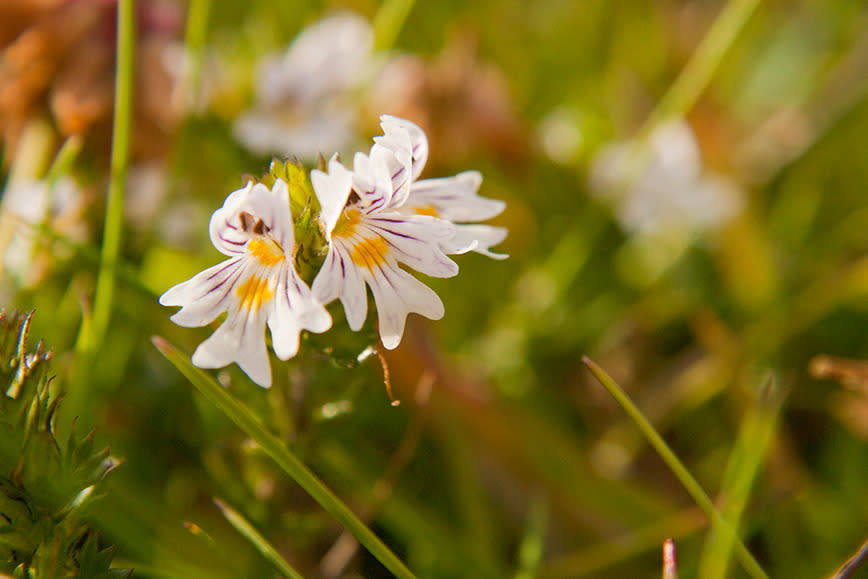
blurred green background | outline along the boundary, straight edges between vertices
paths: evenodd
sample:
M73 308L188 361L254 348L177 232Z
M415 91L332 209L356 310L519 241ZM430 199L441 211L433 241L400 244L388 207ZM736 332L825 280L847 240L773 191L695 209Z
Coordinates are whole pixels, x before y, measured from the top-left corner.
M361 333L348 332L336 303L332 331L305 338L299 356L285 363L272 358L276 385L261 390L233 365L214 374L371 526L419 577L652 577L661 574L661 542L675 538L682 577L748 576L726 549L717 549L706 518L614 400L594 380L580 360L586 354L616 378L725 514L740 516L740 536L771 578L829 576L868 536L868 371L856 362L835 367L839 380L815 378L808 369L816 355L868 360L868 7L858 0L642 1L309 2L150 2L138 0L133 126L121 252L110 326L93 356L75 346L93 303L107 191L115 34L112 2L0 4L4 197L0 244L7 257L22 250L10 191L16 179L43 178L67 135L79 134L78 149L62 172L82 188L76 204L47 209L31 232L33 244L4 262L0 294L6 309L36 310L31 336L56 350L51 369L65 392L58 425L60 439L73 420L123 462L105 481L106 494L87 514L104 545L117 545L116 565L135 568L134 577L271 577L277 571L222 517L215 496L240 513L306 577L389 577L387 572L214 406L201 397L149 341L159 334L189 354L212 330L176 328L156 297L221 258L208 241L208 217L247 174L264 173L274 152L251 151L238 139L232 123L264 99L258 70L267 54L282 54L301 30L325 17L350 10L374 24L373 72L340 99L352 127L341 152L367 150L382 112L408 117L426 129L432 153L424 177L441 177L476 168L485 176L480 195L507 201L507 210L491 223L509 228L502 262L471 254L456 256L461 272L454 279L424 279L443 298L447 316L436 323L411 315L402 345L386 357L400 407L390 407L377 357L354 360L375 339L370 320ZM278 125L313 113L284 97L270 112Z

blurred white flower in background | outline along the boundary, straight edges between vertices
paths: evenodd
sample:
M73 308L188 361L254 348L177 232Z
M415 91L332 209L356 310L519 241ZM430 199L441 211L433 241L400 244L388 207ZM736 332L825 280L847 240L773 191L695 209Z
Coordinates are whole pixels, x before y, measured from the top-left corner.
M612 207L620 227L631 236L615 257L617 269L625 280L640 286L652 283L677 261L698 238L720 229L742 213L745 203L743 192L731 181L703 169L700 149L693 132L686 122L678 120L666 123L656 128L645 141L617 142L602 148L591 163L590 182L592 194Z
M604 147L593 160L591 171L591 190L595 196L613 206L617 220L627 233L651 235L669 228L674 228L692 233L698 233L719 228L741 213L744 203L742 192L730 180L703 170L699 146L689 125L683 121L672 121L658 127L650 136L646 144L635 142L617 142Z
M233 127L236 137L246 148L257 154L277 154L311 161L321 154L344 149L355 140L360 97L358 93L375 74L378 67L373 52L373 30L366 19L351 13L341 13L315 23L303 30L291 44L285 54L266 56L259 67L256 84L256 105L238 117Z
M187 49L183 42L170 42L161 50L161 64L172 80L171 92L168 99L169 106L180 115L189 114L201 115L213 106L222 93L228 91L234 83L228 65L220 55L211 48L204 48L198 56L198 61Z
M163 163L150 162L137 164L130 167L126 181L124 211L125 221L136 234L135 242L149 243L148 234L154 234L158 240L177 247L190 247L196 244L198 237L198 224L212 213L198 200L180 195L170 195L170 178L167 167Z
M168 183L167 171L163 164L151 162L134 165L129 168L126 179L124 207L124 214L125 222L138 230L148 230L154 223L158 217L162 218L161 207L166 198Z
M72 178L60 178L53 186L42 180L23 179L10 183L2 193L0 205L0 279L6 291L10 282L13 287L33 287L41 281L58 259L68 257L70 251L61 244L49 241L36 230L43 224L54 233L76 242L84 242L90 232L84 216L90 199Z

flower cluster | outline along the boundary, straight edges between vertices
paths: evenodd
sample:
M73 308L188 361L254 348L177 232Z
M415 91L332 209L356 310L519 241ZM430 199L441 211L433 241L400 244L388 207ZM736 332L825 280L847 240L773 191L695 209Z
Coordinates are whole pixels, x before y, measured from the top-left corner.
M325 305L339 298L351 330L360 330L368 314L367 286L371 291L378 314L380 338L385 348L394 349L401 340L407 315L414 312L430 319L441 319L445 309L438 295L400 265L433 277L451 277L458 273L458 266L448 255L474 251L498 259L507 257L489 250L506 237L506 229L475 223L497 216L506 204L477 196L482 177L474 170L446 178L418 180L429 154L426 135L416 124L386 114L380 118L384 134L376 138L368 154L356 153L351 171L334 156L328 163L328 172L313 170L309 179L321 210L315 219L327 244L324 261L309 288L295 268L299 251L291 208L291 192L286 180L277 177L271 187L250 181L244 188L232 193L210 219L210 236L216 248L230 258L167 291L160 299L162 305L183 306L171 319L179 325L193 327L209 324L225 311L226 321L194 352L193 363L204 368L217 368L235 362L257 383L266 387L272 382L264 336L266 324L271 331L274 352L283 361L297 354L300 331L324 332L332 326Z

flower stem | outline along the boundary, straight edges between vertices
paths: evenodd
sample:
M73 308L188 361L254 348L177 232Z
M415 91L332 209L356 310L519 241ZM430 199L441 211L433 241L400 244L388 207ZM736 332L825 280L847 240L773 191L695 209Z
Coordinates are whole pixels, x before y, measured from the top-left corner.
M155 336L151 339L155 346L200 392L248 435L259 444L262 449L325 510L333 516L346 528L398 579L415 579L414 575L394 553L308 468L291 452L283 442L273 435L247 407L232 396L208 374L193 366L188 357L161 337Z
M110 321L115 282L114 275L120 250L123 220L124 188L128 164L132 101L133 61L135 41L135 0L119 0L117 12L117 46L114 113L109 187L100 266L97 281L92 322L89 332L80 337L80 346L84 351L93 352L102 344Z
M736 534L733 528L725 521L701 486L682 463L660 435L627 395L609 375L599 366L584 355L582 360L594 376L606 389L636 424L640 430L711 522L715 531L733 542L735 554L749 575L755 579L769 579L766 574Z

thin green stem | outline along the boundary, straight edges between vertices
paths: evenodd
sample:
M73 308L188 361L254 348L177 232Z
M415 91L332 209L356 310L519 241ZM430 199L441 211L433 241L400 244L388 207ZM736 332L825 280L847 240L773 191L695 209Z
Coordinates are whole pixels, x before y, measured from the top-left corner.
M263 450L325 510L333 516L346 528L398 579L415 579L414 575L404 564L328 487L291 452L283 442L273 435L247 407L232 396L208 374L193 366L188 357L161 337L153 336L152 341L157 349L209 400L249 436L258 443Z
M769 579L766 574L729 524L725 521L701 486L682 463L664 440L627 395L603 369L584 355L582 361L637 425L647 439L694 500L710 520L714 529L733 542L736 555L748 574L757 579Z
M736 443L729 459L718 496L723 498L721 509L722 515L734 529L738 529L741 517L747 503L754 480L763 463L763 459L772 440L779 412L783 399L778 390L774 379L771 375L756 395L756 399L744 417ZM709 579L725 579L733 545L730 539L713 530L709 536L700 559L699 576Z
M722 10L685 67L671 86L647 120L641 134L646 135L658 124L670 118L682 116L691 109L707 86L736 37L759 4L759 0L730 0Z
M74 162L81 150L82 146L82 138L76 134L66 139L54 159L46 175L46 179L49 189L53 188L59 180L70 172Z
M280 573L291 579L304 579L302 575L257 531L242 515L215 497L214 502L221 511L229 523L246 538L250 541L253 546L267 559L271 562Z
M380 50L388 50L392 48L414 4L414 0L384 0L374 18L375 49Z
M208 21L211 7L211 0L191 0L187 15L187 25L185 35L186 56L189 60L187 72L184 98L194 107L197 103L200 91L203 51L207 34Z
M115 98L109 187L100 266L95 293L92 323L87 336L80 336L80 346L84 351L93 352L102 344L110 321L115 282L114 275L120 250L123 221L124 189L129 155L129 142L132 111L132 95L135 37L135 0L119 0L117 12L117 44Z
M538 576L540 567L544 552L546 534L548 529L549 510L550 510L547 498L536 494L532 499L528 510L526 531L519 548L519 568L514 579L532 579Z

